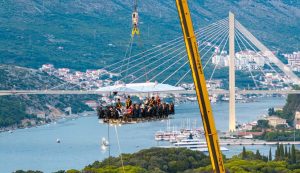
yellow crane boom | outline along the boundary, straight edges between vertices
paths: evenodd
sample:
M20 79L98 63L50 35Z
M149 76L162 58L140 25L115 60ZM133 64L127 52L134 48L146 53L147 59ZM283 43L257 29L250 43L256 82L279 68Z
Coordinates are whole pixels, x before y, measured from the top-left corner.
M223 162L222 155L219 144L219 141L211 107L208 93L204 74L201 62L197 43L189 10L187 0L176 0L176 3L181 25L187 52L194 83L201 115L205 133L209 154L214 172L221 173L225 173L224 163Z

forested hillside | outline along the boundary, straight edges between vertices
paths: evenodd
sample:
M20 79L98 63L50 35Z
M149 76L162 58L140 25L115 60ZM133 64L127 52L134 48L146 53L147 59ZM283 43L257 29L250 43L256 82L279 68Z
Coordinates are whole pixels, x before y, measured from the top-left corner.
M27 118L33 119L37 119L37 114L43 112L46 116L52 113L52 107L59 111L63 114L65 113L64 109L68 107L72 107L73 113L77 113L89 110L91 110L88 106L83 103L84 100L89 99L97 99L97 96L81 96L67 95L63 96L55 95L15 95L11 96L0 96L0 128L15 125L19 125L22 119ZM15 66L5 65L0 65L0 90L29 89L51 89L52 87L60 85L64 83L63 81L57 78L41 72L37 70Z
M103 0L50 0L4 0L0 2L0 63L12 64L29 67L38 68L41 64L48 63L52 63L57 67L68 67L76 69L99 68L123 58L125 50L128 45L130 36L131 24L132 0L113 0L109 1ZM231 10L236 14L236 18L258 37L261 41L267 45L273 50L280 50L286 52L290 52L299 49L300 21L300 1L294 0L272 0L268 1L254 0L231 0L227 1L219 0L206 0L202 1L189 1L195 28L199 28L228 16L228 11ZM139 7L141 35L136 41L134 45L132 54L148 49L152 46L165 42L181 35L175 4L174 0L149 0L138 2Z

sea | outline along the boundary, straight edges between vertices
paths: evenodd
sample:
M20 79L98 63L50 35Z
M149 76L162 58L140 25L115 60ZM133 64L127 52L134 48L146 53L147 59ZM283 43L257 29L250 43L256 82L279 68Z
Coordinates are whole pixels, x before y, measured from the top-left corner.
M7 132L0 133L0 173L10 173L19 170L39 170L48 173L60 170L76 169L80 170L98 160L100 161L110 156L117 156L121 153L132 153L144 149L159 146L162 144L154 140L154 135L156 131L168 129L167 123L171 128L190 127L202 127L201 119L197 103L183 103L176 106L176 113L170 120L155 121L117 126L112 126L99 122L95 114L90 116L82 117L75 119L62 119L54 123L31 128L14 130L13 133ZM285 103L285 98L281 97L265 97L257 98L254 102L246 103L236 103L236 118L239 123L251 122L267 114L268 108L273 107L282 107ZM228 102L218 102L212 104L214 117L218 131L228 131ZM275 146L246 146L246 149L254 151L258 150L267 157L270 147L274 155ZM242 146L225 146L230 150L223 152L228 158L238 154L242 151ZM101 142L102 138L106 138L110 143L109 149L104 150L101 146ZM61 143L56 143L58 138Z

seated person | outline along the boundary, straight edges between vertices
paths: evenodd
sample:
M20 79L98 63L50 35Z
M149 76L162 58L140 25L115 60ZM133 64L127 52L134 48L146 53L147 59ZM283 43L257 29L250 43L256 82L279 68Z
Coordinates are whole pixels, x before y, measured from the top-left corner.
M133 118L139 118L140 116L140 108L139 104L134 104L133 107Z
M149 98L147 96L144 102L144 105L147 106L149 105Z
M149 106L153 106L157 103L155 103L155 99L156 98L152 97L149 102Z
M161 103L160 97L157 95L155 101L156 101L156 105L160 105Z
M103 119L105 115L104 111L102 107L103 106L99 106L98 105L97 110L98 119Z
M169 109L167 104L165 103L163 103L163 115L167 117L168 117L169 113Z
M132 102L130 97L129 95L126 101L126 109L129 109L132 104Z
M153 106L149 105L147 111L146 112L146 116L151 117L153 114Z
M126 119L132 117L133 113L133 105L132 105L127 109L126 110L124 114L124 118Z
M158 107L157 111L158 113L158 117L161 118L163 117L163 108L162 104L159 104Z
M170 114L175 114L175 110L174 103L171 102L170 105Z
M113 119L118 119L119 118L119 114L116 107L113 107L111 110L111 115Z
M116 108L120 110L122 108L122 104L120 100L120 98L118 98L115 106L116 106Z
M147 117L146 116L146 111L145 106L146 105L142 104L140 106L140 116L143 118Z

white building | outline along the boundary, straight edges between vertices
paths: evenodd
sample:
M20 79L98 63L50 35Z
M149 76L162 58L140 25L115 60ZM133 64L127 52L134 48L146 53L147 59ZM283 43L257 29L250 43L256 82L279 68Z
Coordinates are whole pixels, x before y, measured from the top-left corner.
M265 58L258 53L255 52L250 50L246 50L238 52L235 55L236 59L235 60L235 64L236 70L243 70L245 71L250 69L251 70L258 70L262 69L265 64ZM220 54L218 49L216 47L215 54L212 58L212 63L219 66L220 67L225 67L229 66L229 56L227 52L228 51L222 51Z
M268 124L271 126L276 127L278 125L288 125L286 121L286 119L283 119L279 117L275 116L270 116L266 117L266 120L268 120Z
M292 69L294 71L300 72L300 51L296 52L291 53L293 54L283 54L285 58L286 57L288 61L288 64Z
M66 68L59 68L58 70L57 68L58 74L59 76L63 76L67 75L70 71L70 69Z
M245 50L243 51L238 52L234 55L236 56L235 66L236 64L236 69L241 70L258 70L262 68L265 64L265 58L258 53L255 52L250 50Z
M300 129L300 112L297 111L295 114L294 122L294 126L296 129Z
M48 73L52 73L55 69L53 64L43 64L41 68L40 69L40 70Z

